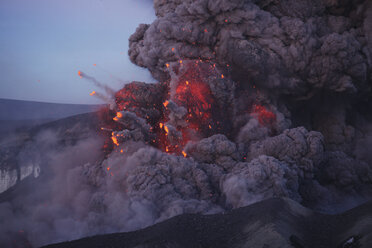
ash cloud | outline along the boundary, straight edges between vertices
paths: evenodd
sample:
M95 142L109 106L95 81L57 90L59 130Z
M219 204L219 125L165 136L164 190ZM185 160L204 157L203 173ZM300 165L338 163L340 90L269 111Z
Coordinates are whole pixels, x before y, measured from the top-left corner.
M300 180L299 192L308 192L307 186L313 185L315 191L320 188L316 184L321 182L321 187L329 188L335 183L341 192L359 188L370 185L371 179L369 175L372 162L367 148L370 141L369 127L371 122L371 59L372 50L370 22L372 15L372 5L367 1L242 1L219 1L200 0L196 1L153 1L157 18L152 24L141 24L130 39L129 55L133 63L149 69L153 76L160 81L174 80L174 76L167 70L167 65L182 60L196 61L201 60L216 64L224 74L234 81L233 92L229 94L233 99L230 110L233 129L230 133L223 133L237 146L237 153L251 161L262 155L273 157L295 168ZM218 160L213 149L205 152L202 146L190 145L202 150L194 154L191 149L189 156L210 162ZM275 114L275 121L262 125L267 109ZM262 106L266 106L266 110L257 113L247 110L257 103ZM330 174L324 173L323 167L329 167Z
M217 70L211 75L222 74L229 80L221 79L221 87L213 88L213 83L209 85L215 98L221 99L220 104L229 106L224 112L229 115L221 121L229 124L231 129L218 130L204 135L204 139L189 142L184 149L190 157L203 164L214 164L223 168L224 173L229 174L237 164L262 164L262 168L276 168L275 185L283 190L273 190L271 196L279 192L312 207L327 211L339 211L326 206L334 206L350 198L366 198L371 189L371 171L372 161L369 153L371 117L372 55L371 30L372 6L369 1L269 1L251 1L247 0L221 1L200 0L194 1L155 1L154 5L157 18L152 24L141 24L130 38L129 56L132 62L149 70L155 78L162 82L169 82L170 87L183 80L180 71L169 70L169 65L176 65L184 61L199 62L216 65ZM254 180L231 175L229 183L219 182L221 195L227 192L236 195L231 188L241 188L241 195L235 199L226 194L224 199L235 207L266 197L266 189L259 194L243 190L252 187L246 181L259 183L259 179ZM266 170L270 181L271 173ZM208 82L214 82L209 77ZM289 187L285 182L291 182Z
M372 45L370 41L370 31L367 24L371 14L371 8L367 6L369 1L349 1L345 4L329 1L246 1L242 0L230 1L221 1L200 0L196 1L153 1L158 18L150 25L140 25L130 39L129 55L132 62L140 66L148 68L156 79L162 81L170 77L165 68L165 64L180 59L195 59L212 60L221 65L229 64L232 78L243 83L253 82L265 88L277 91L279 93L288 94L304 97L321 90L354 93L370 88L369 80L371 79L370 69Z

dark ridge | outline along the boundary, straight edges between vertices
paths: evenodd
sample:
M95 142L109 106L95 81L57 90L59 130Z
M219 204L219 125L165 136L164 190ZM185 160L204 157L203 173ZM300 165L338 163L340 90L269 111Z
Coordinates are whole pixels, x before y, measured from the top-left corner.
M73 104L67 104L51 103L28 101L16 100L4 99L0 99L0 120L29 120L58 119L63 118L74 115L96 111L104 105Z
M233 210L226 213L211 215L189 214L181 215L138 231L94 236L74 241L45 246L44 248L101 248L108 247L112 248L151 247L186 247L230 247L285 247L306 248L315 247L319 248L346 247L372 247L372 201L338 215L324 215L305 208L298 203L288 199L273 198L249 206Z

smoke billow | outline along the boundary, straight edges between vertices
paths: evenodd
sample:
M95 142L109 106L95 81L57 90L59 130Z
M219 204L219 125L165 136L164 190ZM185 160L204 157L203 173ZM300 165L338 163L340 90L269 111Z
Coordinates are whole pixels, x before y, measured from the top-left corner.
M84 233L86 228L86 222L80 220L91 215L85 206L94 188L87 184L84 174L86 169L83 165L89 161L93 162L100 158L100 152L103 142L101 138L93 133L87 133L78 124L75 130L70 130L71 134L81 139L77 141L75 139L55 130L44 130L25 145L23 149L19 152L18 159L20 163L26 163L37 164L41 169L41 175L36 179L28 178L21 182L16 190L14 196L8 201L0 203L0 244L5 247L28 247L37 246L55 241L81 237ZM85 134L76 136L77 132ZM22 184L28 185L23 189Z
M366 1L348 1L340 3L336 1L246 1L242 0L230 1L219 1L200 0L196 1L154 1L157 18L151 25L140 25L130 40L129 56L135 64L148 68L155 78L161 81L168 79L170 75L165 69L167 63L181 59L195 59L212 60L221 65L230 65L231 78L244 84L253 83L280 93L306 97L320 90L354 93L369 88L370 72L371 32L367 22L371 17L371 8Z
M372 160L370 150L372 139L371 89L372 83L372 6L369 1L302 1L198 0L154 0L157 18L151 25L141 24L130 38L129 56L133 63L148 69L159 82L155 84L132 82L113 95L115 103L103 130L112 134L109 140L111 147L104 156L97 152L101 141L88 138L48 156L54 172L47 191L38 192L22 201L2 203L0 213L11 225L2 225L1 233L15 233L21 229L33 246L100 233L134 230L183 213L213 213L244 206L271 197L288 197L317 210L335 212L367 200L372 190ZM48 202L45 206L38 200L41 196ZM6 235L0 238L5 241L12 236ZM89 153L97 156L83 158Z

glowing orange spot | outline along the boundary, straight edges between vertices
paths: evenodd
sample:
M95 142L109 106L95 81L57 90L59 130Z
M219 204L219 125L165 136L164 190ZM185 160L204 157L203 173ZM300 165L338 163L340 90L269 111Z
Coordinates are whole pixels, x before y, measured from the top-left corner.
M113 119L114 121L118 121L119 120L118 117L114 117Z
M222 80L224 77L224 75L222 73L221 76Z
M186 157L187 157L187 153L184 151L182 151L183 156Z
M81 79L82 77L82 73L79 69L78 74L80 77Z
M166 67L169 68L169 64L167 63L166 62Z
M115 115L119 118L123 117L123 114L121 112L117 112L117 115Z
M96 94L95 90L94 92L93 90L90 94L90 96L92 96Z
M122 150L121 148L120 153L123 153L123 149Z
M107 167L107 171L111 170L110 169L110 167Z
M174 52L175 48L170 49Z
M118 141L116 137L111 137L112 140L115 145L119 146L119 145Z
M255 105L254 104L252 113L256 114L256 117L261 125L269 125L273 124L276 120L276 115L272 112L263 106L261 105Z
M169 130L167 126L165 125L164 124L164 129L168 135L169 131Z
M93 64L93 66L96 66L96 64Z
M207 62L210 63L209 72L202 70L203 68L198 67L203 61L200 57L192 63L187 61L184 64L180 57L178 60L180 66L185 68L177 81L177 86L174 90L174 96L168 92L167 100L162 101L162 105L167 109L171 100L178 105L183 107L188 111L185 114L185 122L188 125L174 127L182 135L176 141L169 139L173 130L171 126L167 126L169 119L166 115L157 123L158 127L154 126L153 131L157 138L147 143L156 145L165 152L177 154L180 156L187 156L186 152L182 152L182 149L190 139L192 140L196 137L203 136L205 131L209 135L212 129L219 126L212 118L212 107L214 100L211 90L204 74L212 75L213 71L213 63ZM137 94L132 93L137 91L137 86L128 87L117 93L119 100L117 103L119 109L123 110L127 107L135 106ZM149 106L155 110L158 106L154 103ZM163 65L167 66L169 64L165 63ZM146 116L142 118L149 119ZM120 136L116 136L118 140ZM121 150L117 149L118 153ZM217 73L216 77L219 77ZM171 49L172 47L167 48Z

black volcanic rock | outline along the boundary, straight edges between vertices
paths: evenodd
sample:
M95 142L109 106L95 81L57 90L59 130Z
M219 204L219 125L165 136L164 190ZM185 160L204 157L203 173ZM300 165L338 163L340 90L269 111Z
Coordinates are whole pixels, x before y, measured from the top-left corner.
M289 199L272 198L249 206L233 210L225 213L212 215L187 214L178 216L138 231L95 236L73 241L46 246L42 248L85 248L148 247L215 247L257 247L264 248L285 247L306 248L315 247L319 248L342 247L372 247L372 201L338 215L328 215L314 212Z

